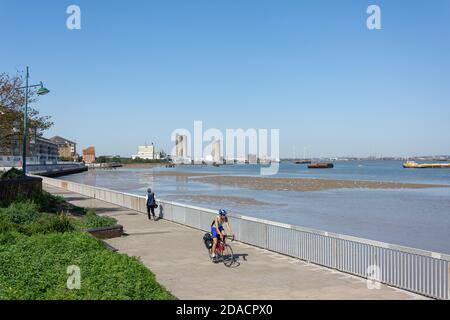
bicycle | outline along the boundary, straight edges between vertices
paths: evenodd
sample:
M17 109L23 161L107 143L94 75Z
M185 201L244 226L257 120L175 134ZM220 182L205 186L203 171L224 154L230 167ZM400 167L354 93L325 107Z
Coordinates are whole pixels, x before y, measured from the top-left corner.
M234 241L234 236L225 236L225 239L222 240L222 236L218 238L218 242L216 248L216 252L217 260L220 261L221 259L225 266L229 267L233 265L236 261L232 248L230 245L226 243L226 238L231 239L231 241ZM213 259L212 254L212 237L210 233L209 234L208 232L209 238L205 240L205 244L208 250L209 256L211 260ZM204 240L206 236L207 235L205 235Z

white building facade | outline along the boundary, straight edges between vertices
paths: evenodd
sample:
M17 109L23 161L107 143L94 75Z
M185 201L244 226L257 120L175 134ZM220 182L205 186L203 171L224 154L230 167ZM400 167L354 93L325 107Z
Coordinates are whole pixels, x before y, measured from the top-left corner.
M137 154L132 156L132 159L136 159L137 158L147 160L152 160L160 158L155 154L155 147L152 143L151 145L139 146L138 147L138 152Z

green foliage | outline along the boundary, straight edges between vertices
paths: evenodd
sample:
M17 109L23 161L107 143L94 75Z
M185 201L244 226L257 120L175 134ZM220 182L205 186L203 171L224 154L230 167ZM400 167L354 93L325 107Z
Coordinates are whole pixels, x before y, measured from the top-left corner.
M84 218L76 218L66 214L42 213L39 208L59 209L62 205L67 205L63 198L43 193L32 201L15 202L4 208L0 208L0 300L8 299L29 300L84 299L96 300L105 299L135 299L139 300L150 299L175 299L172 295L156 282L153 274L136 258L110 251L99 241L79 230L115 225L118 221L109 217L96 215L94 211L89 211ZM72 290L67 289L67 268L74 265L81 269L81 288Z
M0 212L0 233L6 233L11 231L15 229L15 225L11 219L10 216L1 211Z
M30 196L23 193L18 193L14 198L7 201L0 201L0 207L7 207L14 203L28 202L32 202L36 204L38 210L42 212L54 212L54 213L58 212L59 206L65 203L64 198L59 196L54 196L45 191L37 192Z
M55 196L45 191L42 191L41 193L34 196L32 200L37 204L40 211L43 212L51 212L55 213L58 212L59 206L63 204L65 201L64 197L59 196Z
M113 218L105 216L97 216L94 211L90 210L83 218L77 219L66 214L60 213L59 214L39 212L39 206L33 202L28 201L26 202L17 202L13 203L7 208L0 209L0 232L5 233L14 231L29 236L35 234L60 233L70 232L75 230L82 231L88 229L107 227L111 227L117 225L117 220Z
M3 214L9 217L12 222L16 224L22 224L36 220L40 215L38 206L34 202L29 201L25 202L15 202L10 205L6 208L2 210Z
M0 246L0 299L23 299L27 300L56 299L175 299L172 295L156 282L154 276L138 259L109 251L97 240L84 233L65 233L61 234L35 235L30 237L21 236L16 237L14 243ZM67 267L72 265L79 266L81 273L81 289L69 290L66 285L68 277Z
M15 168L11 168L11 169L3 173L0 178L2 180L10 179L14 179L23 177L22 175L22 171Z
M0 233L4 233L15 232L30 236L34 234L61 233L74 231L76 228L72 218L64 214L49 214L36 211L36 204L29 202L24 203L14 203L7 208L0 211Z
M72 224L72 220L70 219L68 215L63 214L59 214L55 216L51 216L51 218L46 220L47 222L46 231L51 232L64 233L74 231L75 229L74 225Z
M157 163L166 163L169 161L166 159L146 159L136 158L134 159L130 158L126 158L118 156L111 157L109 156L101 156L97 157L95 162L98 163L109 163L114 162L124 164L136 164Z
M40 218L30 223L22 225L17 226L17 230L21 233L28 235L40 234L57 233L62 233L71 232L76 230L75 224L73 223L71 218L67 215L63 214L56 214L58 215L50 214L43 214Z
M72 162L73 160L73 158L71 157L58 157L58 161L68 162Z
M86 215L83 220L84 226L87 229L106 227L111 227L116 225L117 224L117 220L113 218L106 216L100 216L96 215L94 211L89 211Z
M0 149L10 150L15 147L16 141L22 142L23 132L23 108L25 100L25 95L23 90L17 90L25 85L23 77L20 72L15 75L10 75L6 73L0 73L0 110L2 114L0 124ZM30 106L28 108L28 135L31 136L35 131L39 136L44 131L50 128L53 124L48 116L40 116L38 111L32 107L32 103L36 101L37 97L36 92L36 88L29 89L28 101ZM31 139L28 139L28 147L29 145ZM19 129L18 134L14 129ZM22 148L20 143L20 148Z
M38 205L40 212L46 212L57 213L62 211L76 214L80 215L84 215L87 210L73 205L67 202L63 196L53 195L43 190L41 193L34 196L33 201Z
M7 232L3 233L0 233L0 247L3 245L10 245L16 243L16 240L21 236L19 233L15 232ZM1 287L1 283L0 285Z

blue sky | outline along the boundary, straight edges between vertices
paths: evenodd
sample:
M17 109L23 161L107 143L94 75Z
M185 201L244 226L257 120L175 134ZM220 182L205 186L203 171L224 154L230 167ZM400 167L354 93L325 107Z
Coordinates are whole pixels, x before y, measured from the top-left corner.
M301 157L306 146L308 155L318 156L450 154L449 126L450 120L450 0L418 1L362 1L238 0L82 1L12 1L0 0L0 71L11 73L31 67L31 81L44 81L52 94L42 97L36 106L43 114L51 115L56 125L45 135L60 135L77 141L80 148L94 144L98 154L117 154L128 156L136 152L137 145L152 142L168 151L173 147L169 136L175 128L193 129L193 120L202 120L205 128L280 128L281 156L292 156L293 145ZM371 3L381 6L382 30L368 30L366 9ZM81 30L68 30L66 9L71 3L81 7Z

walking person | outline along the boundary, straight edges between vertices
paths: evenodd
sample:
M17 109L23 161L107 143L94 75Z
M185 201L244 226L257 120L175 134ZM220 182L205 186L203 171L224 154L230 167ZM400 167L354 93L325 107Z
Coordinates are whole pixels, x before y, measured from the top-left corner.
M156 218L154 210L156 207L155 195L150 188L147 190L146 201L147 211L148 215L148 219L151 220L151 214L156 222Z

